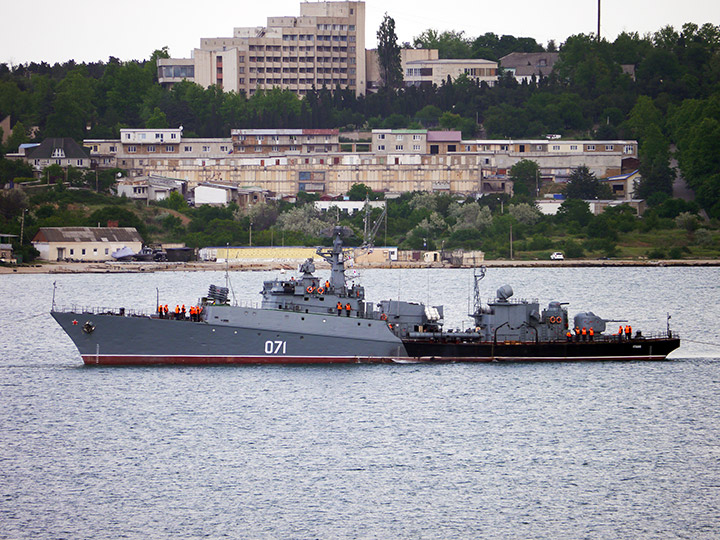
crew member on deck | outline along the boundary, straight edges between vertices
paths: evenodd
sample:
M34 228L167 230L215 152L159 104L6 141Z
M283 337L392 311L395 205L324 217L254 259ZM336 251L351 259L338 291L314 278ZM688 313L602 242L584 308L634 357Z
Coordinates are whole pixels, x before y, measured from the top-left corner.
M341 316L342 314L343 307L341 302L339 301L338 300L337 305L338 315Z
M582 327L581 333L582 335L582 340L583 342L587 340L587 331L586 327Z
M572 332L568 329L566 333L566 337L568 342L571 342L572 340Z
M627 340L631 339L632 329L630 325L626 325L625 328L625 334Z
M161 305L159 305L158 308L158 315L160 319L162 319L164 314L163 310L163 306Z
M593 341L594 337L594 328L592 327L590 327L588 333L589 337L589 341Z
M351 316L351 304L347 302L345 306L347 318Z

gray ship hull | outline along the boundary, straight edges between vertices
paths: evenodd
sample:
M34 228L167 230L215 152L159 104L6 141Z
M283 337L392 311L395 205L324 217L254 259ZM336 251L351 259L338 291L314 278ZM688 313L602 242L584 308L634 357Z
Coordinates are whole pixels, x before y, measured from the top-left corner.
M75 344L85 364L92 365L127 365L184 364L191 365L214 364L371 363L389 362L408 356L401 340L388 330L387 324L377 321L341 316L224 306L208 307L206 321L197 322L141 316L52 311L52 315Z

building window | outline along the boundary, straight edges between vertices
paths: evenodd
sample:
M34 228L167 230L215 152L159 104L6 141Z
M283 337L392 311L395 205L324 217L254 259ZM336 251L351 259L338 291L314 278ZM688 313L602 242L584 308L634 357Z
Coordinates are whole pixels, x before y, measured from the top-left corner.
M165 147L165 151L168 152L172 152L174 151L174 147L172 145L168 145Z
M378 145L378 150L385 150L385 145Z
M385 135L383 134L378 134L378 139L382 140L385 139Z
M421 148L421 146L419 145L413 145L413 150L415 151L419 151ZM467 148L469 148L468 146Z
M202 151L205 152L210 152L210 146L203 145L205 146L202 147Z
M558 145L553 145L552 150L557 151L561 150L560 149L560 146Z
M148 148L148 152L152 153L155 152L155 146L153 145L149 145Z
M85 255L86 253L86 249L83 248L82 251L82 255Z
M400 145L396 145L395 148L397 150L403 150L403 146L401 143Z
M634 153L634 149L633 145L625 145L624 149L624 153L629 154L630 154Z
M605 148L606 151L613 151L614 149L614 145L606 145Z
M116 147L114 146L110 146L109 148L109 152L114 153L116 152Z
M105 248L105 255L108 255L109 253L109 248Z
M137 150L136 146L132 145L128 147L128 152L131 153L135 153Z
M500 150L503 151L508 151L508 145L500 145Z
M78 166L82 166L83 165L83 161L84 160L81 159L77 160L77 164Z
M184 152L191 152L192 150L192 146L184 146Z
M70 255L74 255L74 249L72 248L71 247L69 251Z
M226 152L228 151L228 147L223 145L220 146L220 151L222 152Z
M262 146L255 146L255 150L253 150L257 153L262 152Z
M576 145L571 145L570 148L570 150L578 150L578 146Z
M594 151L596 149L595 145L588 145L587 149L589 150L587 151Z

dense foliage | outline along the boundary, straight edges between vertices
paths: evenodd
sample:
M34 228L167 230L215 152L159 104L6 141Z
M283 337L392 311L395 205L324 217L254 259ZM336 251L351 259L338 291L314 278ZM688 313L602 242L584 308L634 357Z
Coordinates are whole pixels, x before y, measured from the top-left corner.
M698 216L698 206L678 199L667 199L639 218L627 204L612 208L597 216L591 213L587 203L580 199L568 198L555 216L542 215L523 195L486 197L479 200L458 198L450 195L413 192L387 201L387 217L381 220L381 209L347 215L340 211L321 212L315 209L312 196L303 197L298 203L270 202L246 208L205 206L190 208L179 194L151 205L58 184L29 196L21 189L0 191L0 231L19 235L24 214L25 261L32 256L28 242L41 226L95 226L116 220L119 225L136 227L147 242L183 242L192 247L235 245L326 245L331 241L327 234L336 223L348 227L356 233L349 243L356 246L363 242L363 230L378 222L375 245L396 245L402 249L483 250L488 258L508 258L512 255L516 259L547 259L552 251L563 251L568 258L593 257L635 257L670 258L720 256L720 235L716 221L706 225ZM360 183L349 191L356 198L376 199L381 196Z

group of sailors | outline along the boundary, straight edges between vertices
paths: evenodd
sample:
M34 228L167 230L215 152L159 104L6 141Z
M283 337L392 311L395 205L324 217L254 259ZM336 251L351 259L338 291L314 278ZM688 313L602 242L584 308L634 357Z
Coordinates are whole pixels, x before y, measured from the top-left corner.
M593 341L594 339L595 332L593 327L588 328L584 327L580 328L576 326L574 329L574 341ZM573 333L568 329L566 333L567 341L573 341Z
M576 326L574 329L574 333L567 329L566 335L567 341L593 341L594 339L595 332L593 327L588 328L584 327L580 328ZM632 329L631 325L624 326L620 325L617 335L619 340L623 340L623 335L627 340L631 339L632 333Z
M190 306L189 310L186 310L186 305L176 305L173 313L171 312L167 304L164 305L159 305L157 310L159 318L164 319L187 320L189 314L189 320L195 322L200 321L203 310L202 306Z

